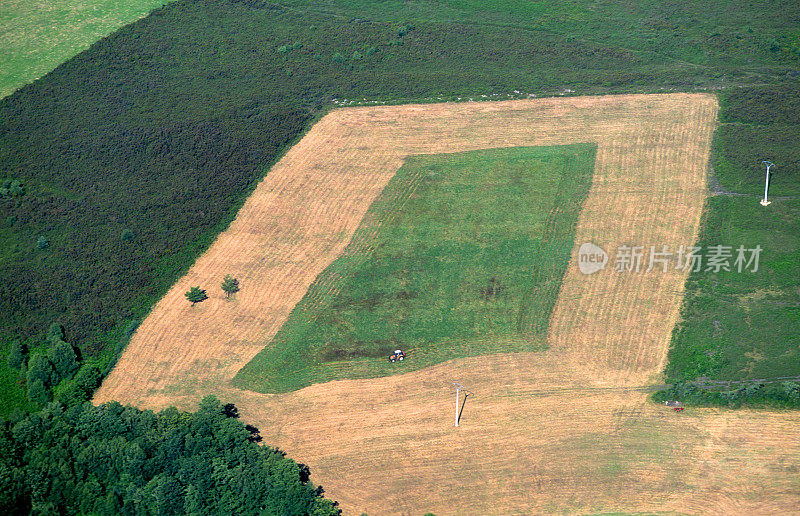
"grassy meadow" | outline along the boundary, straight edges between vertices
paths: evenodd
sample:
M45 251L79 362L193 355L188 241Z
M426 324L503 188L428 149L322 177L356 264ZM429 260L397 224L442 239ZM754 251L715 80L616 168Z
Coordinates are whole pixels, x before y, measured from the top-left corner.
M45 2L32 2L21 0L4 0L0 5L0 24L4 28L0 34L0 98L10 94L16 89L50 72L60 64L85 50L97 40L145 15L153 9L163 6L169 0L139 0L120 2L105 0L91 2L71 0L49 0Z
M591 183L594 161L594 145L498 149L409 158L372 206L345 252L319 276L272 342L237 375L234 384L262 392L284 392L331 379L373 377L419 369L456 357L543 349L547 326L570 255L577 218ZM408 355L402 364L387 362L390 353L399 347Z
M722 124L716 133L712 159L718 193L708 200L698 245L762 247L758 272L702 271L691 273L682 311L682 321L675 330L666 373L669 383L691 382L701 377L717 380L757 380L800 376L800 219L800 155L796 144L800 129L797 107L799 89L795 86L782 87L764 86L722 94ZM750 391L731 391L723 403L770 402L774 398L794 403L791 386L782 387L778 381L776 392L767 392L768 385L754 384ZM763 196L765 168L761 160L773 161L769 206L760 206L759 201Z

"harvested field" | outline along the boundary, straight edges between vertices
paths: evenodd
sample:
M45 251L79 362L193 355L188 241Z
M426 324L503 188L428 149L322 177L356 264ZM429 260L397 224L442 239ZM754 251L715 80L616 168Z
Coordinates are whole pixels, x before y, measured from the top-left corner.
M790 430L800 422L800 414L691 409L678 414L646 402L647 385L657 383L680 305L685 271L615 273L612 266L586 277L573 264L568 268L549 328L547 352L463 358L405 375L377 379L330 382L283 395L263 395L231 388L228 381L273 337L316 276L343 251L368 208L407 156L505 147L591 143L598 145L594 179L578 223L575 244L592 241L610 252L621 245L691 245L695 240L704 199L708 157L717 108L713 96L675 94L564 98L486 103L420 105L336 110L321 120L271 171L244 206L233 224L154 308L95 397L96 403L114 399L154 410L173 404L191 410L202 395L213 394L236 403L245 419L261 428L265 440L312 466L313 477L348 513L499 513L625 511L742 512L792 512L800 498L800 442ZM467 400L461 428L453 429L451 381L460 381L477 394ZM225 274L237 275L243 288L234 301L225 301L217 286ZM191 308L182 295L193 284L209 289L212 298Z
M232 380L232 386L263 393L282 393L333 380L374 378L398 373L398 366L385 359L398 347L411 354L399 370L409 372L467 356L542 350L562 279L571 260L574 233L594 172L594 147L590 145L519 147L409 157L371 206L347 248L316 280L271 342Z
M646 387L587 386L592 380L557 364L548 352L462 359L414 373L382 379L330 382L272 398L242 390L225 392L249 420L257 421L265 440L312 465L312 479L324 486L328 495L340 501L347 514L510 514L664 511L691 514L796 514L800 490L800 440L796 432L800 414L690 408L680 413L646 401ZM467 398L460 427L453 426L454 398L447 381L458 380L476 393Z

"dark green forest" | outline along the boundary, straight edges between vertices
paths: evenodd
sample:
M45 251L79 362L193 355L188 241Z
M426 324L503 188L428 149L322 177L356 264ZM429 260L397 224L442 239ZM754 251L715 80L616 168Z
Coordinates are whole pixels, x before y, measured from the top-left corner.
M310 468L290 460L279 450L257 444L261 439L257 429L240 422L234 405L222 405L214 396L203 399L196 413L187 413L171 408L155 413L121 405L115 402L95 406L88 402L68 406L53 402L38 412L15 421L0 421L0 513L8 515L23 514L154 514L333 515L339 514L336 503L322 497L323 490L309 482Z
M8 354L17 339L33 360L50 352L51 343L42 336L57 322L83 365L105 373L150 307L227 225L258 180L307 126L333 106L361 99L378 102L426 101L623 92L721 91L724 124L717 136L714 161L721 187L756 196L760 160L768 153L776 164L775 193L797 194L797 111L780 93L798 83L800 64L796 28L800 23L800 7L792 2L755 4L730 0L702 10L688 1L628 8L624 2L609 2L606 11L595 11L578 2L545 11L523 2L493 6L480 2L268 2L260 0L179 0L102 40L42 78L0 101L0 351ZM17 368L0 364L0 378L8 388L0 412L35 409L41 397L28 395L27 359ZM773 219L787 241L798 235L789 215ZM711 200L708 213L722 213L729 208Z

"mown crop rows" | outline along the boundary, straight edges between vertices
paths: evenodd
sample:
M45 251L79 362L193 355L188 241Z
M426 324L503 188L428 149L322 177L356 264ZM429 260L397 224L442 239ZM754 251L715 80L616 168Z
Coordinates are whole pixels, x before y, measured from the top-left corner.
M704 196L710 138L717 115L713 96L680 95L595 97L481 104L453 104L336 110L319 122L268 174L232 225L151 313L95 400L118 399L153 408L174 404L191 409L199 395L212 392L236 403L268 441L309 462L318 482L350 512L452 512L455 506L485 513L616 510L743 511L791 509L798 495L798 473L789 466L798 459L800 445L788 430L799 418L793 414L697 409L679 414L647 402L647 386L662 370L687 271L618 273L608 269L588 277L569 267L550 326L549 351L456 359L421 371L378 379L328 382L283 395L266 395L225 387L235 372L273 336L318 273L343 250L367 208L402 162L402 155L593 140L598 146L595 177L577 227L576 243L589 239L611 251L621 243L690 243L696 238ZM220 295L191 309L181 295L192 284L211 284L227 272L240 275L243 289L237 302L226 303ZM459 431L452 429L453 394L447 388L452 380L461 381L477 394L468 398Z

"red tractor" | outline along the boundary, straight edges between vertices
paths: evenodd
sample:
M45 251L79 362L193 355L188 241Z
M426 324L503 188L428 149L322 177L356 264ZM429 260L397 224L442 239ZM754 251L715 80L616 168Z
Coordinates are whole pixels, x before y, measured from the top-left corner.
M398 349L394 351L394 353L390 355L389 360L393 363L397 361L403 361L405 357L405 355L403 351Z
M666 405L673 408L675 412L679 412L683 411L685 407L683 406L682 402L678 401L665 401L665 405Z

